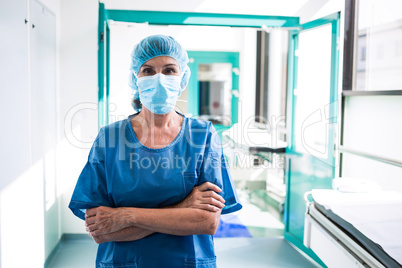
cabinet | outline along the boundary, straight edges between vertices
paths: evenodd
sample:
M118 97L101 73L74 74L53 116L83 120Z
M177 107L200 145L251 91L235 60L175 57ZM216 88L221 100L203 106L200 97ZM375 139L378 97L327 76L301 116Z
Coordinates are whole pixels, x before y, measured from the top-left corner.
M30 139L29 130L29 98L30 100L28 73L29 68L28 63L28 24L26 20L28 12L26 0L0 1L0 32L1 36L0 49L0 114L2 129L0 143L0 161L2 168L2 173L0 183L0 190L26 170L30 164L30 148L29 143Z

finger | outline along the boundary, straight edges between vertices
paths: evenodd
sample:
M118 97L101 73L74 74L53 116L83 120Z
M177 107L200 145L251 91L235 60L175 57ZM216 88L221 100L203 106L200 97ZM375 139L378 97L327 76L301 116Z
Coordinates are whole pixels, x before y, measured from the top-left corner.
M87 232L92 232L98 229L97 226L93 225L89 226L87 226L86 229Z
M209 211L214 212L216 212L220 210L221 209L217 207L212 205L208 205L208 207Z
M211 205L216 207L222 209L225 205L219 201L211 197L204 199L203 202L205 204Z
M95 234L96 231L92 232L89 232L89 236L93 237L96 236L96 232Z
M221 189L216 185L210 182L206 182L204 183L197 188L201 191L202 191L213 190L211 191L221 192Z
M206 182L201 185L197 188L201 191L205 191L210 190L214 191L218 193L222 191L218 186L214 184L209 182Z
M208 204L200 204L196 206L198 207L196 208L212 212L215 212L219 210L220 209L215 206Z
M102 234L100 230L98 229L96 230L90 232L90 233L92 237L101 235Z
M96 236L92 237L94 241L98 244L100 244L104 242L102 238L102 236Z
M85 215L86 218L92 217L96 215L97 213L97 208L93 208L91 209L87 209Z
M96 217L92 216L93 217L86 218L85 223L87 225L91 225L95 223L96 221Z
M202 197L205 198L213 198L224 204L226 202L224 198L218 194L212 191L206 191L205 193L204 191Z
M226 202L224 198L220 195L215 192L211 192L213 197L217 200L221 202L221 203L225 203Z

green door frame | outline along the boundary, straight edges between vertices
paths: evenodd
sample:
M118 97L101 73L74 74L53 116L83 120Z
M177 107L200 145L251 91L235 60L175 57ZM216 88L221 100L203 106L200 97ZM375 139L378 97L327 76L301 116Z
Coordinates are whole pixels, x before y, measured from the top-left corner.
M299 27L299 17L275 16L249 15L233 14L204 13L190 12L173 12L151 11L125 10L106 10L104 3L99 3L98 52L98 128L108 124L108 120L109 114L108 110L109 84L109 61L110 55L109 51L110 47L108 43L110 39L110 34L108 20L137 23L143 23L147 22L150 25L188 25L211 26L246 27L260 28L263 27ZM235 117L237 123L237 112L233 113ZM237 102L234 106L232 100L232 109L237 106Z
M298 59L296 55L296 51L299 45L299 34L300 32L322 26L330 23L332 28L331 41L331 64L330 87L330 103L336 102L338 98L338 84L339 62L339 55L338 42L340 35L340 12L300 25L302 29L290 31L289 36L288 66L287 93L287 122L289 122L289 138L286 153L290 155L301 155L295 149L295 139L294 135L295 117L295 110L296 100L294 91L297 87L297 79ZM305 247L299 237L289 231L290 218L293 211L291 211L289 198L292 196L290 187L287 187L284 217L285 228L284 237L306 253L308 255L325 267L325 265L312 250ZM322 161L332 167L332 172L334 175L335 169L334 146L329 141L328 146L328 159ZM329 105L329 124L336 123L337 117L337 105ZM290 160L285 176L287 180L286 185L290 185L293 181L290 172L292 162ZM330 129L328 140L330 141L334 140L334 129ZM329 185L331 185L329 180Z
M105 82L104 84L105 78L105 49L104 36L106 20L105 15L105 9L103 3L99 3L98 31L98 129L105 124L104 120L105 116Z
M189 66L192 72L189 83L188 102L188 112L196 116L200 115L199 114L199 105L198 64L224 63L228 63L232 64L232 68L239 68L239 58L240 56L238 52L225 52L203 51L188 51L188 55L190 59ZM232 124L237 123L238 121L238 96L232 94L231 109L231 114ZM239 75L232 71L232 90L239 90Z
M295 27L299 26L299 17L275 16L253 15L231 14L207 13L185 12L148 11L130 10L106 10L108 19L116 21L139 23L146 23L154 25L187 25L210 26L246 27L253 27L260 28L264 25L268 27Z
M99 9L98 32L98 129L105 125L109 124L109 113L108 109L109 105L110 73L110 29L107 20L107 11L106 11L103 3L99 3Z

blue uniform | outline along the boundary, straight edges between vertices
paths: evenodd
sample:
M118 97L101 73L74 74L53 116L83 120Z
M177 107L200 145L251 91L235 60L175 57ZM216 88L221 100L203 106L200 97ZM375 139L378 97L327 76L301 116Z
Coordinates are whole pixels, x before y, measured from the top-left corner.
M69 207L77 217L85 219L85 209L101 206L116 207L161 208L181 202L192 190L196 186L208 181L214 183L222 189L221 194L226 201L222 214L233 212L242 209L225 162L219 137L216 131L210 122L184 117L182 126L178 135L171 144L163 148L153 149L146 147L138 141L130 122L132 116L126 119L107 126L101 129L92 147L86 164L77 182ZM123 242L107 242L99 245L96 262L97 267L217 267L212 235L200 235L178 236L160 233L155 233L137 241Z

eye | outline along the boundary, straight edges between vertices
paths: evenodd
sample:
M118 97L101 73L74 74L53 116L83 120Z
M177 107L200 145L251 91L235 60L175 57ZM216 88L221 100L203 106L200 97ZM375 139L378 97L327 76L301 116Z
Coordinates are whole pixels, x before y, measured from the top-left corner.
M151 68L145 68L141 71L143 75L153 75L154 74L154 70Z
M163 73L166 75L173 75L177 73L177 70L173 68L166 68Z

